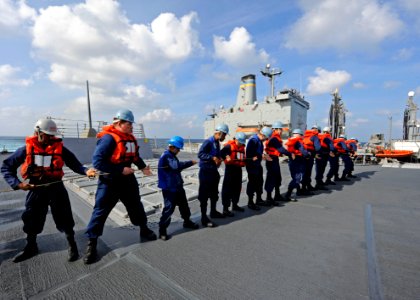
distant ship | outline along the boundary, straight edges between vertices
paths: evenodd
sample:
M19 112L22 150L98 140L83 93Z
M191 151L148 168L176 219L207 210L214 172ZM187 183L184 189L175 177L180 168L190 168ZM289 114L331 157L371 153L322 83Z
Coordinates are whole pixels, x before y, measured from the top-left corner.
M255 133L264 126L270 126L276 121L280 121L286 126L291 129L299 128L305 130L307 126L307 112L310 107L310 105L298 91L294 89L284 89L275 94L274 87L274 79L282 73L278 68L272 68L268 65L260 72L265 76L269 78L271 85L271 94L262 101L257 101L256 90L256 76L253 74L244 75L241 79L237 96L236 104L228 108L221 106L219 110L211 113L204 123L204 138L211 136L214 132L215 127L220 123L226 123L229 127L231 137L237 132L243 132L249 137ZM288 136L288 131L284 133Z

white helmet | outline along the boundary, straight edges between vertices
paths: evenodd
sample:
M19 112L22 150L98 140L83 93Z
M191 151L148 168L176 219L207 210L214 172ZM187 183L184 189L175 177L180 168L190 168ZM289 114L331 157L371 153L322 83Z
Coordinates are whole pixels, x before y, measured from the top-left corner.
M323 132L330 132L331 131L330 127L326 126L328 127L324 127L323 129Z
M58 132L56 123L51 119L49 118L42 118L37 121L34 127L35 132L42 132L49 135L59 135L60 133Z

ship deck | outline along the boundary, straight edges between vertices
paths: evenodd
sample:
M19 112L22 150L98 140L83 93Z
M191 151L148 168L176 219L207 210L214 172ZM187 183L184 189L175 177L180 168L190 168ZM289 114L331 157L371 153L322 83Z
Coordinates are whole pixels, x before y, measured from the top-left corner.
M108 220L98 247L100 261L91 265L84 265L82 259L72 263L66 261L67 247L64 235L56 231L52 218L48 215L44 231L38 238L39 255L29 260L16 264L10 261L26 243L20 216L24 208L25 191L3 192L8 188L2 178L0 182L0 299L66 299L329 299L420 299L420 204L419 169L386 168L372 165L358 166L354 169L358 178L332 186L328 192L317 192L314 196L302 197L295 203L287 203L280 207L263 208L259 213L248 210L233 217L219 220L217 228L201 228L194 231L184 230L177 212L168 231L174 237L168 241L139 242L138 229L130 225L125 216L123 207L118 206ZM80 252L84 252L87 242L84 231L91 214L95 181L76 179L67 183L76 224L76 236ZM156 232L161 195L155 185L156 179L150 178L139 178L142 196L149 215L149 224ZM194 168L184 172L194 221L199 221L199 206L196 197L197 180ZM283 182L282 193L290 178L286 163L281 165ZM240 205L246 208L246 196L243 188ZM74 176L68 171L65 178Z

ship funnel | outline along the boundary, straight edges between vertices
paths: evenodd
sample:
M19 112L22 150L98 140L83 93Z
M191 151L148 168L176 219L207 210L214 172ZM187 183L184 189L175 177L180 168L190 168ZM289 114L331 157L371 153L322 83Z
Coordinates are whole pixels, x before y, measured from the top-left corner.
M242 106L254 104L257 100L256 94L256 90L255 75L251 74L244 76L241 78L241 82L239 88L237 98L236 107L240 107Z

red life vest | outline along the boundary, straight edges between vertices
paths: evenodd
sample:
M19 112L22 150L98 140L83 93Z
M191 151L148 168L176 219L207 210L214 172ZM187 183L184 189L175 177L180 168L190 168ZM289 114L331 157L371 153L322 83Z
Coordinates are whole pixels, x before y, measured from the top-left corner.
M245 157L245 147L244 145L238 146L235 141L236 140L230 140L225 144L230 145L231 151L230 155L229 155L231 159L230 161L224 160L225 164L228 165L234 165L240 167L244 167L245 165L245 161L243 160Z
M50 144L43 146L38 140L38 136L36 135L31 137L26 137L26 157L21 169L21 174L24 179L31 178L36 178L40 179L42 177L54 179L61 179L64 174L62 167L64 166L64 162L62 158L63 144L61 139L53 137L50 138Z
M310 137L312 137L318 134L317 130L306 130L304 134L303 143L304 148L307 150L311 151L315 151L314 144Z
M298 136L300 137L290 137L287 142L286 144L287 146L287 150L291 153L300 156L302 156L302 154L299 149L295 149L295 144L299 142L299 143L303 144L303 140L302 137Z
M265 141L264 144L265 148L265 152L269 155L275 156L279 156L278 157L282 155L277 149L273 147L269 147L268 145L272 138L273 139L277 139L282 145L282 140L280 134L279 134L276 132L274 132L271 137L271 138Z
M329 145L325 143L325 140L328 139L332 140L332 138L330 134L331 133L320 133L319 132L318 137L320 140L321 146L322 148L326 148L329 149Z
M111 135L114 139L117 145L111 157L111 163L117 164L122 163L132 163L138 160L138 155L139 147L136 138L131 133L127 134L122 132L118 130L111 124L103 127L103 131L97 134L97 138L100 138L107 134Z
M347 141L343 138L336 138L338 139L334 139L334 146L336 150L340 153L346 153L346 150L341 146L341 142L345 142L344 143Z
M346 140L345 142L348 149L353 153L355 152L355 148L354 150L351 144L357 145L357 141L352 139L349 140Z

